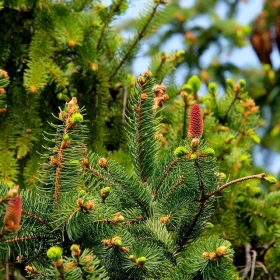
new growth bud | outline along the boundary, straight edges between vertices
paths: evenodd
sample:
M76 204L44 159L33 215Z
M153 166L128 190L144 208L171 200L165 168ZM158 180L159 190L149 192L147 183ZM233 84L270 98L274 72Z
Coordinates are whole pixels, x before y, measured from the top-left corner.
M187 154L189 153L189 152L186 147L180 146L176 148L174 152L174 155L177 157L182 157Z
M52 246L54 247L49 248L47 252L47 256L50 260L55 261L59 260L61 257L63 252L61 247L56 246Z

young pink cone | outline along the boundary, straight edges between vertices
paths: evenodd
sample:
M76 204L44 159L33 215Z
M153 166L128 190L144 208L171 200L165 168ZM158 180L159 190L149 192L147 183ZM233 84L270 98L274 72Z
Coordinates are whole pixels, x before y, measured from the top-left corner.
M21 198L19 194L18 193L15 199L10 199L6 208L6 211L4 219L4 230L8 232L15 232L19 230L20 229L20 225L22 212L22 202Z
M189 119L188 136L191 140L195 138L201 138L203 134L203 118L201 110L198 104L195 104L191 107Z

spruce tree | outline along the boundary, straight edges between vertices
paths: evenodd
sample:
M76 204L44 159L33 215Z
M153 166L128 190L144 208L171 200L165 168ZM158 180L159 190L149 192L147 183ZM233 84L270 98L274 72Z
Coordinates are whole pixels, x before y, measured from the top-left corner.
M209 237L205 232L209 226L208 221L214 209L215 195L224 189L239 182L255 179L275 183L275 178L261 173L226 182L217 167L215 152L203 138L203 116L199 104L191 106L188 129L188 137L161 157L159 151L160 143L155 136L159 133L161 117L158 112L168 98L165 85L156 83L151 70L138 77L136 86L129 99L126 117L126 130L128 137L128 143L133 165L133 172L129 172L117 162L91 151L87 152L85 141L88 130L85 109L79 108L76 97L68 101L57 117L58 124L50 123L55 131L44 133L46 151L40 156L45 160L38 179L41 183L35 191L19 190L16 185L9 190L7 185L1 184L1 212L4 216L0 242L2 258L7 254L25 265L25 270L33 279L190 279L201 277L205 279L235 279L239 276L233 264L233 252L230 242L213 235Z

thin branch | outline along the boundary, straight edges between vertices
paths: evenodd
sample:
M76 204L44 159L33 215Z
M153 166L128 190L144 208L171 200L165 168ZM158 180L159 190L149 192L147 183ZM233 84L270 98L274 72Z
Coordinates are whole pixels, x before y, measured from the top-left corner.
M116 10L117 11L119 9L123 1L124 0L121 0L110 12L108 16L104 21L104 24L102 29L101 32L97 45L96 49L98 50L100 49L102 38L103 40L105 30L108 25L108 24L110 20L113 16Z
M37 239L41 240L42 239L48 239L52 237L45 235L40 235L42 236L38 235L40 236L34 236L22 237L18 237L11 239L9 239L2 242L9 243L21 241L32 240Z
M157 193L159 189L166 177L176 164L178 162L178 158L175 158L170 164L165 171L162 177L155 188L155 190L153 192L153 198L155 201L157 194Z
M23 209L22 208L22 213L37 220L38 221L48 226L49 227L51 227L49 223L40 217L35 215L30 212Z
M132 44L123 58L119 63L118 65L110 76L109 79L110 82L112 79L122 66L131 53L132 51L140 40L142 39L145 33L145 32L154 16L158 7L161 4L157 3L159 4L156 4L152 11L152 12L143 28L142 29L135 40Z
M232 109L232 105L233 106L235 101L239 99L238 93L239 95L240 91L238 91L235 95L235 96L230 105L225 115L222 119L221 122L224 123L225 123L226 120L231 109Z
M201 198L201 201L209 199L212 196L218 193L224 189L234 184L242 182L247 180L256 179L262 179L267 175L264 173L259 173L261 174L252 175L237 179L229 182L221 186L216 190L213 191Z

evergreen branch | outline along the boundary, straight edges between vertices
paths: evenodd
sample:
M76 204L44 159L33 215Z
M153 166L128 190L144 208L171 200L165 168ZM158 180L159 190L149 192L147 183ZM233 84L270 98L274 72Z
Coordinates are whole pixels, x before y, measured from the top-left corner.
M138 217L133 219L130 219L123 222L123 224L129 224L136 223L145 219L141 216Z
M98 40L97 47L96 46L97 51L100 50L101 42L104 37L104 33L106 28L107 27L109 22L110 22L110 20L114 15L114 14L120 7L123 1L124 0L120 0L118 4L111 10L107 17L104 21L104 24L102 29L101 32L100 36Z
M202 200L200 203L198 210L191 223L187 230L181 236L178 243L179 248L175 251L177 252L180 251L183 247L185 243L191 234L193 230L196 226L207 202L207 200ZM204 183L202 179L201 171L198 163L196 159L195 161L195 164L197 176L199 182L199 186L201 193L201 198L205 197L205 188Z
M204 195L205 196L201 198L200 201L204 201L208 199L214 195L218 193L224 189L234 184L242 182L247 180L256 179L262 179L267 175L264 173L259 173L261 174L252 175L240 178L229 182L221 186L216 190L213 191L208 194Z
M25 214L25 215L35 219L40 222L48 226L49 227L51 227L51 225L46 221L42 218L35 215L30 212L23 209L22 208L22 213Z
M156 187L154 191L153 192L153 198L155 201L157 194L157 193L160 187L164 181L166 177L171 171L178 161L178 158L175 158L167 168L159 182Z
M144 212L148 215L149 210L148 209L141 201L136 195L131 192L129 192L129 194L141 208L142 210L143 208ZM107 168L107 171L112 177L119 186L122 186L121 181L120 181L116 178L115 177L113 173ZM123 187L122 189L124 189Z
M178 247L175 251L175 254L182 250L183 247L186 241L191 234L192 230L194 229L196 225L199 220L199 218L203 211L204 206L206 205L206 201L203 201L202 203L201 201L198 211L194 217L189 227L186 232L183 233L180 238L178 243Z
M112 79L122 66L125 62L126 60L129 56L132 51L137 44L143 37L145 33L145 32L154 16L159 5L160 5L159 3L155 5L146 23L143 27L139 34L138 35L135 40L132 44L123 58L110 76L109 79L110 82Z
M275 223L279 223L280 221L280 219L272 218L271 216L267 215L263 214L265 213L258 212L248 208L244 208L245 211L251 213L255 216L257 216L268 221L274 222Z
M154 75L156 78L158 73L159 74L161 69L163 66L166 60L162 59L161 62L155 72L154 71ZM164 74L161 79L158 83L161 84L163 82L164 76Z
M122 187L122 182L120 181L116 178L115 177L113 173L109 171L108 167L107 166L105 170L110 174L110 175L114 181L112 181L107 177L102 176L102 174L98 171L96 170L91 167L89 167L89 169L95 176L101 179L105 182L106 182L110 185L115 185L115 183L117 183L121 189L127 189L124 187ZM148 214L148 210L147 208L141 201L137 196L130 192L129 193L129 194L139 206L143 209L146 214Z
M227 111L225 115L221 121L221 123L225 123L226 120L230 111L236 100L240 99L239 98L238 94L242 92L243 91L238 91L237 93L236 91L234 98L229 106Z
M173 185L169 192L168 191L168 195L172 193L175 189L177 186L181 184L184 178L183 174L182 176L179 177Z
M39 236L35 236L21 237L16 237L12 239L9 239L2 242L8 243L19 242L21 241L32 240L38 239L37 240L51 239L50 238L52 237L45 235L37 235Z

